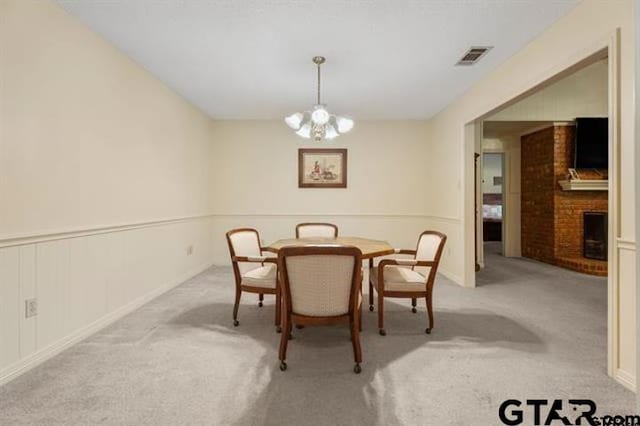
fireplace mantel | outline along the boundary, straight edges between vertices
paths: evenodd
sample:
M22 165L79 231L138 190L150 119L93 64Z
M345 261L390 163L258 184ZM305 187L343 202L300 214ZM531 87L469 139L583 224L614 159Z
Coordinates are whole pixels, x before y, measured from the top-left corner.
M558 182L564 191L608 191L608 180L600 179L572 179L570 180L561 180Z

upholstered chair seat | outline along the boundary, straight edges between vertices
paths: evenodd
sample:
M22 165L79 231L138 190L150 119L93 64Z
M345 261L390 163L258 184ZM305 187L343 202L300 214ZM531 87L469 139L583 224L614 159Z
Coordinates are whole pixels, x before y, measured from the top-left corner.
M426 291L426 277L418 272L406 267L396 266L387 266L384 271L384 289L388 291L405 291L409 292L422 291ZM375 267L370 269L370 273L371 281L375 288L378 289L378 269Z
M277 266L274 264L264 264L266 265L247 271L242 277L241 284L244 286L259 287L264 288L275 289L277 284Z

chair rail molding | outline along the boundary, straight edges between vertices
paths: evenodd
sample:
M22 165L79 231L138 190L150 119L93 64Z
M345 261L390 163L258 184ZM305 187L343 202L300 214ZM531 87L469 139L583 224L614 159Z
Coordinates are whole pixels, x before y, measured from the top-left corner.
M48 230L29 233L4 236L0 236L0 248L39 243L43 242L60 240L107 233L127 231L131 230L165 225L209 218L214 215L209 214L201 214L197 215L185 216L175 218L157 219L127 223L69 228L62 230Z
M635 251L636 249L636 242L632 240L628 239L618 238L616 240L617 246L620 250L624 250Z
M460 217L436 215L416 213L408 213L404 214L394 213L314 213L248 213L243 212L239 213L214 213L208 216L213 217L285 217L289 218L312 217L361 217L384 218L423 218L444 221L454 223L459 223L463 220Z

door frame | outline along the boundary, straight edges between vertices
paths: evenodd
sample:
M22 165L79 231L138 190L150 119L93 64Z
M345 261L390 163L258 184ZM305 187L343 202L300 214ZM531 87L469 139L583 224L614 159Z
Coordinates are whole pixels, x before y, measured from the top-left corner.
M634 4L635 39L634 42L636 54L635 57L635 124L634 128L635 148L635 181L636 185L635 194L635 218L636 216L635 229L636 265L636 366L636 387L640 387L640 275L640 250L637 249L637 245L640 240L640 199L637 186L640 182L640 56L637 52L640 45L640 0L636 0ZM637 391L637 412L640 413L640 391Z
M586 66L604 58L608 58L608 101L609 135L608 229L607 326L607 374L629 388L630 382L619 375L618 349L619 331L617 316L619 312L618 296L619 292L618 261L619 216L620 212L619 197L620 186L619 179L620 147L620 58L620 29L618 28L592 45L567 58L562 62L551 68L536 82L531 82L515 92L519 94L505 100L479 116L470 117L465 121L464 132L462 180L463 184L464 256L463 274L466 287L476 287L474 256L475 244L470 243L475 241L473 220L475 215L473 203L476 191L474 186L473 157L477 143L482 137L482 121L502 109L519 101Z
M482 169L480 172L481 179L479 183L480 215L480 223L481 225L478 230L479 248L479 258L482 258L481 266L486 268L486 264L484 254L484 226L482 217L484 201L483 179L484 177L484 158L485 154L491 154L500 155L501 161L501 171L503 180L503 184L501 186L502 203L501 244L503 257L505 252L505 236L506 200L506 183L507 179L506 172L506 153L504 149L496 149L492 148L486 149L482 148L480 155L482 159L481 165Z

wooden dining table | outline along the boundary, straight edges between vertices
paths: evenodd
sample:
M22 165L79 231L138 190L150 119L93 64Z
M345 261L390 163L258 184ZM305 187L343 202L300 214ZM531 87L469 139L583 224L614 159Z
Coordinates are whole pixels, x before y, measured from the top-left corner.
M394 248L386 241L355 237L308 237L304 238L299 238L285 239L277 240L263 249L277 254L279 249L289 246L296 246L339 245L354 246L360 249L363 259L372 259L376 257L388 255L394 253Z
M266 251L277 253L279 249L288 246L301 246L310 245L314 246L321 245L339 245L354 246L360 249L363 259L369 259L369 268L373 267L373 259L380 256L394 254L395 250L387 241L356 237L307 237L303 238L280 239L263 248Z

